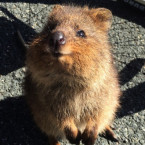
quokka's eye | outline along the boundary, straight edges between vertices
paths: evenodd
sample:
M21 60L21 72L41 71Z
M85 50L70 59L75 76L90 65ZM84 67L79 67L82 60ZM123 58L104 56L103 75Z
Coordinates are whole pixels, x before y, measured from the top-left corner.
M51 23L49 24L48 25L48 30L51 31L56 28L57 24L55 23Z
M79 32L78 30L76 35L79 37L84 37L82 38L86 37L86 35L84 31L83 30L79 30Z

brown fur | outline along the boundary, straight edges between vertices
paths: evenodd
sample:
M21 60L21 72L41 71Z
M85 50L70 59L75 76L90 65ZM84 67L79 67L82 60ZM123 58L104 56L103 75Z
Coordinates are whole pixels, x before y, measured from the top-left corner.
M98 134L104 132L107 126L111 124L115 116L116 111L119 106L119 100L120 92L116 70L114 66L107 34L111 24L112 15L110 11L104 8L92 9L85 7L84 8L69 6L61 6L57 5L53 10L44 29L31 44L27 54L26 64L27 68L27 74L25 83L26 99L29 105L36 123L41 129L44 132L49 136L53 136L54 138L66 136L66 138L74 142L80 140L80 130L82 133L83 142L87 145L92 145L97 137ZM53 57L50 51L49 42L52 33L58 31L63 32L66 38L66 44L62 46L59 51L62 55L59 57ZM75 35L78 30L84 30L87 38L82 38ZM51 145L56 145L57 143Z

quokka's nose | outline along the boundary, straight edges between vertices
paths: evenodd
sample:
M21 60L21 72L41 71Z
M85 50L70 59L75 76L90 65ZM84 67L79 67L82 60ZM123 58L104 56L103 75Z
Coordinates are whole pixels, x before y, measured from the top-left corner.
M50 41L50 44L51 48L50 46L52 54L56 57L58 57L62 55L60 51L62 44L63 46L66 42L66 39L64 33L60 31L55 31L57 32L52 33Z
M64 45L66 42L65 38L64 33L60 31L57 31L52 34L52 38L53 44L55 48L59 47L60 45Z

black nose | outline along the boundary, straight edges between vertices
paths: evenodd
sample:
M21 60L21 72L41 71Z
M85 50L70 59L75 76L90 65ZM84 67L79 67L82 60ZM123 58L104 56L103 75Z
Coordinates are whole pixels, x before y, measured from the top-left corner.
M58 51L58 50L60 46L65 44L66 40L65 41L65 37L63 33L64 32L58 31L53 33L52 34L52 39L53 43L52 41L53 47L53 49L56 49L53 51Z

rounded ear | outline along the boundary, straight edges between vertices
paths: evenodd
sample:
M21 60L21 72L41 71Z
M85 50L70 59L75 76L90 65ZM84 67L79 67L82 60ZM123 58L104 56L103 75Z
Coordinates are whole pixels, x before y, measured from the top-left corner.
M99 28L105 31L108 31L110 29L112 22L112 15L111 11L105 8L98 8L96 9L92 9L88 10L88 13L89 15L93 20L97 27L98 25L99 27Z
M60 11L58 10L62 10L64 6L57 4L53 7L52 13L53 12L54 13Z

